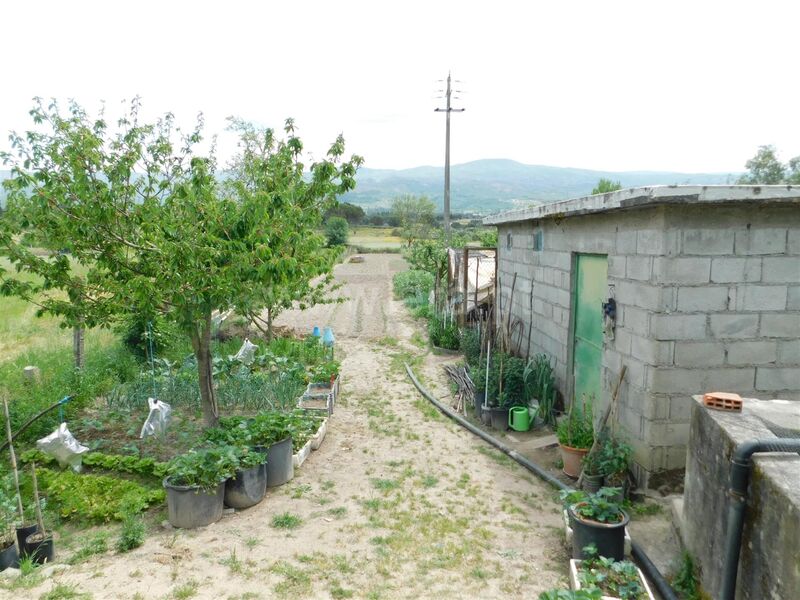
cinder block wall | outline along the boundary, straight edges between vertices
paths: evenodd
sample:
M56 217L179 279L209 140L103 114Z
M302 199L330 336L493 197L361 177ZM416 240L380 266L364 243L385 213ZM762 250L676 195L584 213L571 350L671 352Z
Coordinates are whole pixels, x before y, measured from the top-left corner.
M634 446L640 479L647 480L649 472L684 467L689 428L690 395L712 389L729 390L750 396L800 399L800 210L795 206L753 204L738 206L722 204L707 206L681 205L653 206L630 210L498 225L499 301L504 315L510 304L513 318L522 323L514 338L520 354L545 352L553 358L559 390L569 398L571 394L570 346L572 270L575 253L595 253L608 255L608 282L612 285L619 310L614 341L606 341L603 362L603 389L594 412L599 415L608 401L623 363L629 369L619 396L619 419ZM542 233L543 250L533 251L533 237L538 230ZM515 271L518 275L513 302L508 301ZM527 325L532 321L530 340Z

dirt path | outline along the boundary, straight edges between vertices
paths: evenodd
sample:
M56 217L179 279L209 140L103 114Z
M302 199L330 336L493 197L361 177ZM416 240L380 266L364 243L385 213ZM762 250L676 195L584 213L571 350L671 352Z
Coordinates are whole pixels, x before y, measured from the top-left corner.
M552 491L506 457L446 419L421 398L403 372L403 363L409 362L435 396L450 395L439 358L420 347L420 326L411 320L401 303L391 300L390 275L404 266L396 255L369 255L366 264L339 266L338 272L350 301L313 314L286 313L281 323L309 330L313 324L334 326L342 365L342 396L322 448L313 453L289 484L269 491L266 499L256 507L230 515L203 530L181 531L155 526L144 546L124 556L109 555L89 560L47 580L24 597L36 598L60 583L99 598L481 598L534 598L541 591L566 582L566 554L560 539L558 507ZM274 516L287 513L300 518L300 525L289 530L272 526Z

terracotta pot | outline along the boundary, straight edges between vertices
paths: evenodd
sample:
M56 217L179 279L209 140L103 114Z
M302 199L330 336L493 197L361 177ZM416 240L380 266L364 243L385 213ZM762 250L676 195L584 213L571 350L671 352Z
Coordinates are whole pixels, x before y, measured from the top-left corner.
M576 480L580 474L583 457L588 453L588 449L579 449L563 445L559 443L559 447L563 463L563 472L568 476Z

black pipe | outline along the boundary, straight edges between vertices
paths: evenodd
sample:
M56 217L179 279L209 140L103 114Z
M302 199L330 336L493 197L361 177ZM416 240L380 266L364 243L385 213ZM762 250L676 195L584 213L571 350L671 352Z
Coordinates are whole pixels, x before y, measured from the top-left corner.
M732 454L728 495L730 499L729 504L727 522L727 531L724 549L724 558L720 596L721 600L734 600L737 580L738 569L750 471L751 458L753 454L765 452L781 452L800 453L800 438L774 438L765 440L750 440L743 442L736 447Z
M417 379L408 364L405 364L407 373L420 394L446 415L503 452L518 463L548 483L561 490L576 491L572 487L562 482L537 464L532 462L466 419L435 399L421 384ZM664 600L680 600L666 580L639 545L632 541L631 545L632 555L642 570L650 579Z

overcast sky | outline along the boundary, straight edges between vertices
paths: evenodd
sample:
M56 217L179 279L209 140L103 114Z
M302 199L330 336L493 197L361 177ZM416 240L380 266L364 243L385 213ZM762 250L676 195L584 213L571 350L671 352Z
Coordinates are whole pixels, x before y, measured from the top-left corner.
M739 171L761 144L775 144L784 160L800 153L800 75L797 40L800 2L664 1L482 2L352 2L344 0L276 2L146 2L49 2L14 0L0 5L0 118L1 146L6 149L5 132L27 128L32 96L74 98L92 110L105 100L112 115L122 99L140 95L149 116L171 111L188 124L199 110L205 113L209 133L222 132L229 114L276 127L288 116L295 118L307 148L322 154L340 131L344 133L349 151L364 155L368 167L397 168L444 163L444 115L432 111L444 101L435 98L449 69L463 92L455 105L467 110L452 117L452 163L485 158L508 158L526 163L614 170ZM221 155L232 152L232 140L221 138Z

